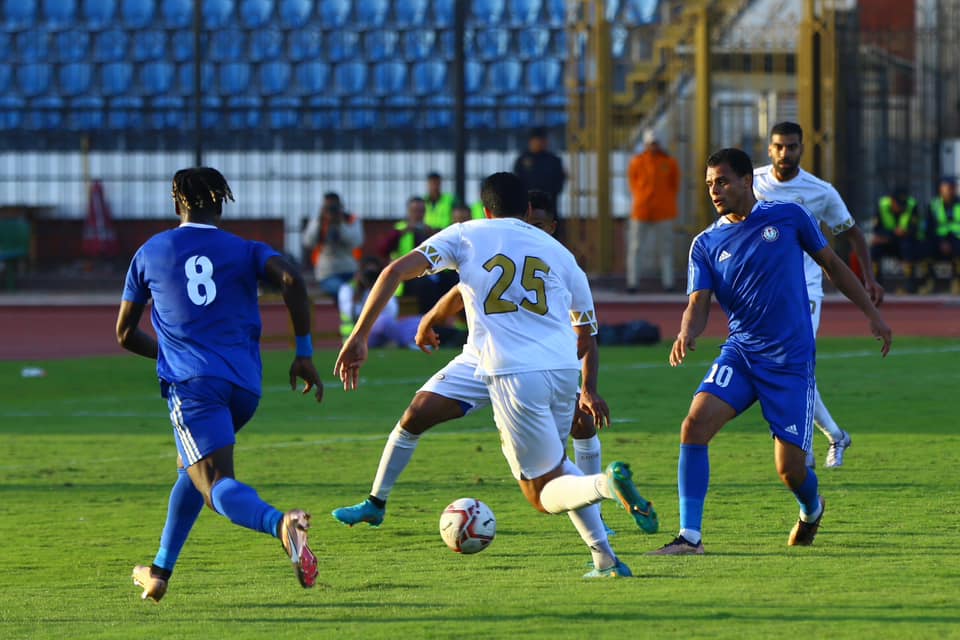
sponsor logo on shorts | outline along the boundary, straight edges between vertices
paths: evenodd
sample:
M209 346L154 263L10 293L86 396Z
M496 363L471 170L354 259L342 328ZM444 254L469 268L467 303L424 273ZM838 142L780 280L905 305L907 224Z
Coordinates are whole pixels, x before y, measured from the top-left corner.
M776 241L779 237L779 232L776 227L768 226L763 229L761 235L763 240L767 242L772 242Z

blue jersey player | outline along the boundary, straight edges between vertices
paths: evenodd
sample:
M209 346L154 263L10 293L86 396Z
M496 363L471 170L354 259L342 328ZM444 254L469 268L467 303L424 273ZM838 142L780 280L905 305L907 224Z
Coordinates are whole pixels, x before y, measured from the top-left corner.
M169 496L168 512L157 555L151 566L135 566L133 574L134 583L143 588L142 598L158 602L164 595L177 558L204 504L236 524L279 538L304 588L315 585L318 564L306 541L310 515L299 508L283 513L261 499L254 489L234 479L233 455L235 434L254 414L261 394L260 319L257 297L259 280L269 282L281 289L296 335L296 354L289 372L291 387L296 389L296 378L305 380L304 394L314 388L317 401L322 399L322 385L313 363L310 330L310 303L302 276L285 259L264 243L245 240L219 229L223 202L234 198L224 177L216 169L203 167L179 170L173 178L173 196L180 226L152 237L138 250L128 270L116 328L119 344L134 353L156 360L161 394L167 401L178 453L178 477ZM157 340L137 327L144 309L152 298L151 317Z
M815 349L802 257L807 252L821 265L838 289L859 307L869 321L871 333L882 341L881 354L888 354L892 333L857 278L827 244L819 228L807 210L792 202L757 202L752 189L753 167L748 155L739 149L722 149L707 160L706 185L719 219L694 239L690 251L688 285L689 301L668 360L677 367L696 346L696 338L706 327L712 296L716 296L729 321L729 337L696 392L682 426L678 474L680 513L680 535L651 555L703 554L701 536L703 509L709 481L708 443L723 426L758 400L774 440L775 465L782 481L793 492L800 505L800 518L788 537L788 545L811 545L825 509L814 471L805 466L805 452L811 447L812 435Z

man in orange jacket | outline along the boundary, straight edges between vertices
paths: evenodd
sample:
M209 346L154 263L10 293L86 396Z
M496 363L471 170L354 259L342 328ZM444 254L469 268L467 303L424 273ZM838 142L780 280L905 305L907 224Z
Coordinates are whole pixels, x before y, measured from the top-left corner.
M640 273L651 272L655 257L659 255L661 284L665 291L671 291L675 288L673 250L674 240L673 233L674 221L677 216L677 198L680 182L680 174L677 162L662 149L653 130L647 129L643 135L644 151L633 157L628 168L628 182L633 198L633 207L628 225L627 248L627 292L636 292Z

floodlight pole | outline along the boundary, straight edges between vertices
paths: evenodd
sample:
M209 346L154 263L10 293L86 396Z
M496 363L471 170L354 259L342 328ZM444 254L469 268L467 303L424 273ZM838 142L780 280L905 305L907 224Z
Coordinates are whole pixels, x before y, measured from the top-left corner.
M455 0L454 25L454 50L453 73L454 113L454 191L457 201L465 204L465 166L466 144L465 109L465 29L467 4L466 0Z
M198 167L203 165L203 148L201 130L202 119L201 106L202 76L202 58L201 45L202 23L202 0L193 0L193 18L194 62L193 75L193 101L192 108L194 137L194 166Z

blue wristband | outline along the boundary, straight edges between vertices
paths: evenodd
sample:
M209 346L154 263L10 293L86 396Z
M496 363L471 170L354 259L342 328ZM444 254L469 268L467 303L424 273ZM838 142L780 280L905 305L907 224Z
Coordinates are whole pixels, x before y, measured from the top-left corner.
M310 334L295 337L296 347L296 353L297 357L312 357L313 351L312 338Z

